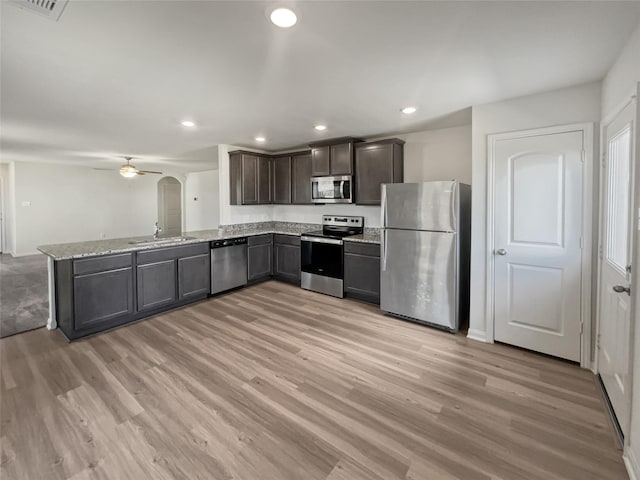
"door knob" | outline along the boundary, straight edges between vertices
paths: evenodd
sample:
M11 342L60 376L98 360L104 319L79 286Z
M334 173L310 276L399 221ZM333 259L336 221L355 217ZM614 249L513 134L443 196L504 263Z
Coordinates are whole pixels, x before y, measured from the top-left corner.
M507 255L507 251L504 249L497 249L495 253L502 256Z
M626 292L629 296L630 294L630 289L629 287L625 287L621 285L614 285L613 288L614 292L619 293L624 293Z

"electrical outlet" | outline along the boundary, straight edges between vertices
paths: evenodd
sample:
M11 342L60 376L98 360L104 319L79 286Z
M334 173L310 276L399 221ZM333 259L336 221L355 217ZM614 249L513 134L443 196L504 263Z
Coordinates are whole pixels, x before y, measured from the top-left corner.
M100 233L100 238L103 239L107 238L106 237L106 234L103 232Z
M22 207L29 207L31 206L31 202L29 201L22 201L21 204Z

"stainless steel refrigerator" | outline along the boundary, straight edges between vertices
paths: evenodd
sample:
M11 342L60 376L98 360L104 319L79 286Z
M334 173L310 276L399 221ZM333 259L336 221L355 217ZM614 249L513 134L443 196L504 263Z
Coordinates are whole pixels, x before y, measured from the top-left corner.
M382 184L381 308L384 312L404 318L455 332L468 321L469 297L471 186L455 181L391 184Z

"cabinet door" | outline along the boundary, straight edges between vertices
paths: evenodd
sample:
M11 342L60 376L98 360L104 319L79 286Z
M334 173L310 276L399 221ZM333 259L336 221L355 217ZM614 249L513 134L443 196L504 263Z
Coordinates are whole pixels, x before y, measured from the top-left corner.
M210 289L210 263L209 254L197 255L178 259L178 283L179 299L182 300L191 297L208 293Z
M138 311L148 310L171 304L177 300L177 291L176 260L168 260L144 265L138 265L137 270L137 291Z
M242 186L242 204L258 204L258 184L257 180L258 176L258 157L253 155L242 154L242 180L241 178Z
M291 157L278 157L273 159L273 203L280 204L291 204L291 179L292 175L291 162L292 162Z
M361 147L356 149L356 190L355 195L357 204L379 205L381 202L381 184L386 183L393 183L394 179L393 144L383 144Z
M267 243L263 244L250 246L248 248L248 280L250 281L270 277L272 273L272 250L273 246L272 243Z
M85 275L76 276L73 283L74 295L74 329L79 330L91 327L114 320L119 317L124 317L133 313L133 284L132 277L133 271L131 267L121 269L97 272Z
M330 150L330 175L349 175L353 174L353 144L349 142L350 143L331 145Z
M369 256L345 253L344 258L344 285L345 293L349 296L373 303L380 304L380 257Z
M312 158L312 176L325 176L331 174L330 163L330 146L325 146L323 147L316 147L312 148L311 154Z
M292 158L292 204L311 204L311 188L312 166L312 154L305 154L303 155L297 155Z
M282 244L274 244L274 276L279 279L293 283L299 284L300 280L300 247L298 246Z
M268 204L272 203L272 182L271 177L272 159L265 157L258 157L257 162L257 180L258 202L260 204Z

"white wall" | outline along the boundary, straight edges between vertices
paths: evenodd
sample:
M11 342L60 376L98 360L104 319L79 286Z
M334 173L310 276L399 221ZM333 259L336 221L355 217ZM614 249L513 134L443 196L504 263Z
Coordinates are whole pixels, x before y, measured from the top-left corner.
M157 216L157 194L156 185L158 178L150 175L128 179L121 177L117 172L101 171L80 167L68 167L46 163L14 162L15 182L15 255L35 254L38 245L61 243L150 234Z
M471 183L471 125L397 135L388 135L383 138L397 137L405 140L404 154L405 182L416 182L436 180L457 179L467 183ZM245 223L271 220L310 223L320 223L322 214L352 215L365 217L365 227L380 227L380 208L373 206L345 205L311 205L305 206L285 205L263 206L229 206L228 152L237 148L221 144L219 152L221 212L220 224Z
M380 207L374 206L365 206L338 204L321 204L319 205L273 205L273 220L278 221L313 223L319 224L322 220L322 215L326 214L363 216L365 220L365 227L380 227Z
M601 86L600 82L587 84L473 107L472 116L472 239L471 266L471 299L469 336L479 340L486 339L487 318L485 314L486 282L486 223L487 135L491 134L583 122L600 122Z
M185 184L185 203L186 231L194 231L212 229L219 227L220 204L219 187L219 174L218 170L210 170L208 171L189 173L187 174Z
M7 244L6 251L14 255L16 247L16 237L15 218L16 214L15 195L15 165L11 162L8 167L8 175L7 202L5 208L5 240Z
M472 164L471 160L472 152L472 132L471 125L462 126L418 132L396 136L406 141L404 148L405 166L404 177L406 182L416 182L446 180L454 179L470 184L472 180Z
M611 114L623 102L627 101L631 93L635 91L637 82L640 81L640 23L632 34L624 48L608 73L602 83L602 117L604 118Z
M10 186L9 171L9 163L2 163L0 166L0 186L2 189L2 198L0 198L0 207L4 216L3 220L0 224L0 240L2 248L0 250L4 253L10 252L14 249L11 244L12 233L10 224L12 223L11 216L9 212L10 208L10 195L9 190Z

